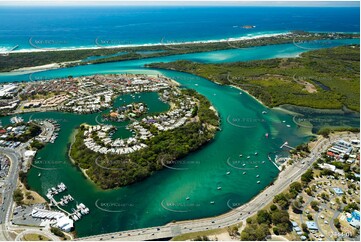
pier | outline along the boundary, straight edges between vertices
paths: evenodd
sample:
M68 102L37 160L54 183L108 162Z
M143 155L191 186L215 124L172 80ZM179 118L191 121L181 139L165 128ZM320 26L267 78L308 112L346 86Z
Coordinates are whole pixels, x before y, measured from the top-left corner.
M284 147L294 150L295 148L288 145L288 144L287 140L285 143L280 146L280 150L281 149Z
M68 215L72 220L77 221L84 215L88 214L90 211L83 203L77 204L76 203L76 208L71 209L72 213L69 212L62 208L60 207L62 206L66 206L69 202L74 201L74 199L70 194L66 195L65 195L61 198L60 202L57 202L54 197L54 195L56 195L67 190L67 188L64 183L60 183L55 187L48 189L48 193L46 195L49 200L50 200L50 204L54 206L61 211Z

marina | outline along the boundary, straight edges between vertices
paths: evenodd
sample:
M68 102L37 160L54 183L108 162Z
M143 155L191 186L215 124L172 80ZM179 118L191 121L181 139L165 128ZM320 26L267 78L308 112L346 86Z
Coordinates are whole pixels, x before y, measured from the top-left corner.
M53 187L49 188L46 197L50 200L50 204L51 206L55 206L57 208L61 211L67 214L73 221L77 221L81 219L82 217L83 216L89 214L90 210L88 207L87 207L82 203L78 204L77 201L75 207L71 208L71 212L69 212L64 208L60 208L63 207L68 206L69 203L74 201L74 199L70 194L66 195L63 195L60 199L60 201L56 201L55 196L67 190L67 188L65 184L61 182L55 187Z

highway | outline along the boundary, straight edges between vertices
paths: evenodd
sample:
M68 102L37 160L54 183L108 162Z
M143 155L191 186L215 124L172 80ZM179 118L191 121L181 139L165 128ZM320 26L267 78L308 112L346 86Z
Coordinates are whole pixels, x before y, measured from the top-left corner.
M13 193L16 188L17 184L17 180L20 168L20 163L21 159L19 153L13 149L4 148L0 148L0 153L10 158L10 163L11 163L8 175L5 180L3 190L3 198L4 200L1 206L0 215L0 220L1 228L0 239L1 241L6 240L12 240L8 234L8 226L10 214L12 209L13 201Z
M333 135L329 138L321 138L312 149L308 157L304 158L302 161L298 161L281 172L274 184L268 187L249 202L224 214L219 216L201 219L171 223L162 226L139 229L98 235L75 239L78 240L134 240L140 241L145 240L152 240L168 238L187 233L203 231L220 228L224 228L241 222L245 222L247 218L252 216L272 201L274 196L280 193L284 190L294 181L298 180L305 171L319 158L321 153L331 144L338 139L359 139L359 134L347 134L346 133L339 135Z

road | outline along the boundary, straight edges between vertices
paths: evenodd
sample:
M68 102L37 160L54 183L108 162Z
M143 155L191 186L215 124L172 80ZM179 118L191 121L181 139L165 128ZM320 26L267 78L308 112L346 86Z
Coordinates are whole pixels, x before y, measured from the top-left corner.
M5 155L9 158L11 163L8 175L5 180L3 195L4 200L0 212L0 220L1 228L0 239L1 241L6 240L12 240L8 234L8 226L10 214L12 209L13 201L13 193L16 188L17 184L17 180L20 168L20 160L21 162L20 154L16 151L12 149L0 148L0 153Z
M225 214L214 217L188 221L183 221L167 224L163 226L146 228L112 233L98 235L80 238L75 240L136 240L140 241L145 240L153 240L173 237L182 234L203 231L220 228L224 228L241 222L245 222L247 218L252 216L272 201L274 196L280 193L284 190L294 181L298 180L305 171L320 157L320 153L324 151L328 146L338 139L347 138L359 138L359 135L351 134L343 134L339 135L335 135L327 139L325 138L321 138L312 149L309 156L302 161L296 162L281 172L277 180L272 185L267 188L248 203Z

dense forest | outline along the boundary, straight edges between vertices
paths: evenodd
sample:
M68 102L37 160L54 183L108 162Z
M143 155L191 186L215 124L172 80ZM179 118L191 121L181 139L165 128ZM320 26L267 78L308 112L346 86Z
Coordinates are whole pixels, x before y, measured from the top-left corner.
M82 125L79 129L74 142L71 147L70 156L79 167L86 170L87 175L101 188L106 189L123 186L142 180L149 176L155 171L164 168L164 165L172 165L176 159L180 159L189 153L198 149L207 142L211 141L215 134L219 123L219 117L210 108L210 103L206 98L192 90L184 90L183 93L196 97L199 101L198 107L195 114L198 118L197 121L190 122L176 129L161 132L145 142L148 147L137 151L127 155L103 155L92 151L84 145L84 131Z
M72 50L52 51L29 52L19 53L14 52L7 55L0 55L0 72L5 72L20 68L36 66L54 63L71 62L64 65L69 66L91 64L140 59L190 53L229 49L236 48L245 48L255 46L273 45L278 44L292 43L295 39L299 42L313 40L341 38L359 38L359 34L335 34L331 35L327 33L310 33L298 31L288 35L277 36L235 41L230 41L206 43L177 43L176 47L174 43L170 43L165 40L161 44L152 46L127 47L111 48L87 49ZM102 57L93 59L90 57Z
M308 107L326 109L338 109L345 107L359 112L360 97L360 76L359 72L360 58L360 45L352 45L312 51L304 53L298 58L281 58L265 60L219 64L204 64L187 61L180 61L169 63L156 63L148 65L148 67L157 68L168 69L191 73L221 84L238 86L245 90L268 106L273 107L283 104L290 104Z

